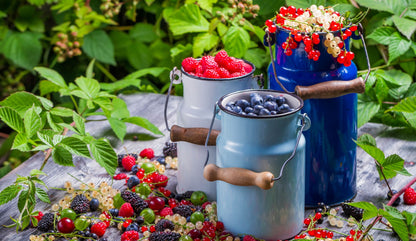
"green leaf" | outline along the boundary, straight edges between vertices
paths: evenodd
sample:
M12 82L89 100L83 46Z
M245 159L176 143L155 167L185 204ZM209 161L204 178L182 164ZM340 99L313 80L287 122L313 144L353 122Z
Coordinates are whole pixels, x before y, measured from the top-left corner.
M146 129L150 131L155 134L163 135L163 133L154 125L148 120L142 117L141 117L133 116L135 117L124 118L123 121L129 123L137 125Z
M24 152L30 151L31 149L30 145L28 143L28 139L24 133L18 133L15 138L13 144L12 149L16 149L21 151Z
M10 127L14 130L20 133L24 132L24 125L23 121L17 111L14 110L8 107L1 107L0 110L0 119Z
M47 175L46 174L46 173L37 169L32 169L30 172L30 176Z
M125 202L122 198L120 193L117 193L113 198L113 202L114 200L113 204L115 208L119 209Z
M136 79L150 74L151 75L155 77L158 77L163 73L168 70L170 70L165 67L152 67L150 68L142 69L134 72L128 75L121 80Z
M391 108L386 111L387 112L393 111L404 112L412 113L416 111L416 96L411 96L402 100L397 104Z
M89 57L94 58L99 61L107 64L116 65L114 57L114 47L109 37L105 31L101 30L94 30L94 31L85 36L84 37L84 42L82 48Z
M89 99L91 99L95 98L98 94L100 90L100 86L98 81L94 79L91 79L83 77L78 77L75 81L76 83L83 92L87 95Z
M1 49L5 57L13 61L17 66L30 70L35 66L39 64L41 58L42 50L42 46L39 40L40 35L30 32L26 32L22 33L13 33L3 40Z
M47 121L49 125L53 130L53 131L58 132L64 131L63 130L63 128L61 126L57 125L55 119L56 119L58 118L53 116L48 112L46 113Z
M50 200L47 193L42 189L40 188L36 188L36 194L39 199L43 202L48 203L50 203Z
M15 198L21 189L21 186L19 185L12 185L7 187L0 192L0 205L6 204L7 203Z
M34 107L31 107L26 113L24 118L24 122L25 132L28 138L30 138L39 131L42 127L41 119L39 115L36 112Z
M357 3L368 8L377 10L382 11L384 11L392 13L399 14L405 9L407 4L403 4L403 2L394 0L356 0Z
M74 111L71 109L63 107L54 107L54 108L50 110L50 112L51 114L63 117L69 117L73 116Z
M218 0L186 0L185 3L186 4L193 4L197 3L201 8L201 9L205 10L210 13L212 13L213 4L217 3Z
M368 34L367 38L372 39L381 44L385 45L389 45L392 37L393 33L396 33L396 31L394 28L390 27L382 27L378 28L373 32L369 35Z
M358 127L360 127L366 123L380 110L381 104L377 102L369 100L369 99L362 98L360 94L361 99L360 97L358 100L357 110L358 114Z
M41 133L42 132L38 132L37 134L39 139L45 144L50 147L51 147L55 146L53 144L52 138L49 135Z
M358 139L357 141L362 144L364 144L376 147L376 141L370 134L364 133L366 134L361 135Z
M408 229L405 220L397 218L390 213L390 212L383 210L379 210L383 217L387 219L392 226L394 230L400 238L403 241L407 241L409 240Z
M384 79L389 83L398 85L396 86L398 87L390 86L389 94L396 99L402 99L404 95L409 88L412 82L412 77L408 74L398 70L393 69L391 70L384 71Z
M57 72L55 70L43 67L37 67L33 69L38 72L42 77L50 81L56 85L63 88L68 88L65 81L61 75Z
M384 163L385 159L384 153L378 148L374 146L362 143L361 143L357 141L357 145L360 147L367 153L371 156L382 165Z
M308 8L313 4L318 5L316 6L322 5L326 5L326 1L324 0L286 0L286 5L288 6L292 5L296 7L297 8L304 8L304 9Z
M56 146L53 150L52 153L52 157L55 163L56 163L63 166L74 166L72 159L72 156L70 152L64 148L60 146Z
M363 215L363 220L367 220L377 216L378 215L378 211L377 207L370 203L366 202L356 202L352 203L347 203L348 205L360 208L364 210Z
M400 174L404 174L406 176L410 176L411 174L407 172L407 171L404 167L404 162L405 162L400 156L396 154L391 154L393 155L388 156L385 161L382 165L384 169L383 170L391 171L395 173L390 175L395 175L390 177L387 174L386 177L387 179L391 178L395 176L397 172L400 172Z
M117 155L114 150L109 143L105 141L102 139L98 140L94 140L90 143L90 147L92 154L97 162L103 167L104 167L107 172L110 176L113 176L117 167Z
M124 100L120 99L121 98L117 98L112 101L114 109L113 110L111 113L111 117L116 118L121 118L121 119L130 117L130 113Z
M141 84L141 80L139 79L123 79L116 82L110 83L100 83L100 87L104 90L114 92L112 93L117 92L128 87L135 87L139 89L140 89Z
M57 85L52 82L46 80L42 80L41 82L40 80L39 90L40 88L40 95L43 96L44 96L50 93L57 92L61 89L61 87Z
M94 69L95 59L92 59L88 65L86 72L86 78L91 79L94 77L94 73L93 71Z
M262 67L269 62L270 59L265 50L258 48L254 48L252 49L248 49L245 55L244 54L244 59L254 64L256 68L260 68Z
M391 36L388 51L389 49L389 60L388 62L389 64L394 60L400 56L406 53L410 47L412 43L412 41L408 40L401 35L397 32L396 32Z
M233 56L237 58L240 58L244 56L248 48L250 41L250 36L247 31L240 27L236 26L231 26L223 38L225 49L230 56Z
M23 212L22 211L25 207L26 206L28 201L29 201L29 191L27 190L22 190L22 191L19 196L18 201L18 208L19 212Z
M192 45L188 43L186 46L179 44L171 49L170 52L171 56L173 61L178 63L178 65L180 65L183 59L192 55Z
M407 112L401 112L403 116L404 116L406 120L410 125L412 128L416 129L416 112L409 113Z
M40 96L36 96L37 99L40 100L41 103L44 109L45 108L46 110L50 110L53 106L54 105L53 102L45 98Z
M158 37L154 29L154 25L146 23L138 23L133 26L133 27L129 32L130 37L144 43L151 43L155 41Z
M374 89L376 93L376 96L380 104L386 99L389 93L389 87L383 78L378 78Z
M94 103L98 104L100 107L101 108L104 110L110 111L113 110L113 106L111 100L112 99L107 98L103 98L99 97L94 99Z
M25 32L28 28L32 31L37 32L43 32L45 31L45 27L43 22L39 15L40 15L40 13L35 7L27 5L25 5L18 8L18 15L14 22L15 26L22 32Z
M60 142L60 146L61 146L70 152L75 154L79 156L83 156L89 158L90 158L90 153L88 149L87 144L83 141L77 138L73 137L67 137Z
M13 109L18 112L19 116L23 118L27 110L31 108L33 105L37 106L41 106L41 103L38 98L34 95L30 93L26 92L17 92L12 94L8 97L2 101L1 100L0 105L5 107L9 107Z
M59 134L55 135L54 134L52 141L54 146L58 145L62 140L66 138L67 137Z
M127 54L130 50L132 47L132 41L133 41L127 33L120 31L110 31L109 35L113 43L115 52L115 57L118 58L122 59L126 58Z
M136 69L140 69L150 67L152 64L153 58L149 48L139 40L133 40L132 44L127 53L127 58L130 64Z
M75 127L78 131L80 134L85 135L85 119L76 113L74 111L73 115L73 119L75 123Z
M416 29L416 21L394 15L392 18L394 23L400 32L409 39L410 39Z
M206 32L208 33L201 33L197 35L194 39L193 44L193 55L195 58L200 56L206 51L210 50L217 45L219 41L219 37L213 34Z
M202 15L198 6L194 4L186 4L171 14L165 17L174 36L175 35L181 35L186 33L195 32L207 32L209 28L209 23Z
M74 95L82 99L88 100L91 101L89 96L88 95L88 94L83 91L79 89L74 89L76 90L73 90L69 93L72 95ZM92 106L91 110L93 108Z
M109 117L108 120L113 131L119 139L123 141L124 138L127 132L126 125L123 121L120 120L115 118Z

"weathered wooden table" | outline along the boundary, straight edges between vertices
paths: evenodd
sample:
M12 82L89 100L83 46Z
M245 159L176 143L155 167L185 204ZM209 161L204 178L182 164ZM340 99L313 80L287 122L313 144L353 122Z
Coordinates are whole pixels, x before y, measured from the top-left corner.
M124 147L130 152L138 152L145 148L153 148L157 155L162 155L162 148L169 139L169 134L165 126L163 117L164 95L144 94L125 95L121 96L126 102L132 116L141 116L147 118L159 128L165 135L161 137L154 136L144 129L132 125L127 127L127 139L122 143L113 135L107 122L91 122L87 124L87 131L96 137L107 137L118 153L124 153ZM44 170L48 175L42 178L49 187L63 188L65 181L70 181L76 185L77 181L69 174L87 183L91 182L98 184L104 181L111 183L111 177L96 162L86 158L74 157L75 167L66 167L58 166L50 159L46 165ZM376 137L378 147L384 151L386 155L397 154L410 163L415 162L416 144L416 135L403 131L391 129L377 124L367 124L359 129L359 134L368 133ZM386 202L387 188L385 183L379 180L373 159L359 148L357 153L358 163L357 169L358 173L357 186L358 191L355 201L370 201L379 207ZM39 233L34 229L27 229L16 234L15 229L2 227L13 223L9 217L18 217L17 198L7 204L0 206L0 240L29 240L29 235ZM0 191L15 181L16 175L28 175L31 169L40 169L43 158L43 153L38 153L0 180ZM172 96L169 103L168 110L169 123L175 123L177 106L183 98ZM373 230L372 234L375 240L400 240L397 236L392 235L392 232ZM399 190L413 177L398 176L390 181L391 188ZM48 193L52 203L57 203L66 192L50 189ZM104 236L111 240L120 240L120 233L114 228L109 228ZM168 169L167 174L170 178L168 189L174 190L176 182L176 170ZM348 233L351 228L346 225L342 228L330 227L327 220L321 226L330 228L343 233ZM38 201L36 210L47 211L52 206ZM402 204L397 208L416 213L416 206L409 206ZM408 163L407 168L412 174L416 174L416 167ZM113 182L113 187L121 188L124 182ZM315 210L306 210L305 217L310 214Z

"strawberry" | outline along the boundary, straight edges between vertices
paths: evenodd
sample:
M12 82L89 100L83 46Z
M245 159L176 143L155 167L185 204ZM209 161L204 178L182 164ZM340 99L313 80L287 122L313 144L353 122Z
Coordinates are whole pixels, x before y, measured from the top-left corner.
M93 225L92 226L90 230L91 233L95 233L97 236L102 237L104 235L106 231L107 225L105 222L99 222Z
M116 180L120 180L125 179L127 178L127 174L123 173L120 173L112 177Z
M208 69L204 72L203 77L207 78L211 78L216 79L220 78L220 76L216 70L214 69Z
M138 232L133 230L129 231L127 231L122 234L121 237L121 241L135 241L139 240L140 237Z
M228 70L222 67L221 67L217 69L216 70L221 78L230 78L230 74Z
M130 171L131 171L132 167L136 164L136 160L133 156L129 155L125 156L122 160L122 165L125 170Z
M414 189L410 187L406 189L403 196L404 203L408 205L415 205L416 203L416 193Z
M173 212L171 208L170 207L166 207L162 209L159 214L160 214L160 216L164 217L169 215L173 215Z
M119 212L119 216L124 217L130 217L134 215L134 211L130 203L125 203L120 207Z
M216 54L214 59L218 64L220 66L225 66L227 62L228 56L227 52L224 50L222 50L220 51Z
M185 58L182 62L182 66L185 71L189 73L190 72L195 72L196 69L199 63L199 61L191 57L187 57L189 58Z
M207 72L205 71L209 69L214 69L218 68L218 65L213 56L203 56L200 62L202 67L203 72Z
M141 156L139 157L151 159L154 157L154 153L153 149L149 148L145 148L147 149L143 149L140 153L139 155Z

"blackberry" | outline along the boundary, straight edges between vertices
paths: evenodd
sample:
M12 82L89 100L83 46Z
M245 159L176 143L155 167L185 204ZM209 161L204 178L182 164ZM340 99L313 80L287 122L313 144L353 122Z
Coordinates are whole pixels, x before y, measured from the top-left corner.
M171 210L176 214L178 214L184 217L187 217L192 215L193 211L192 207L189 205L180 205L175 207Z
M351 216L357 220L358 221L360 221L362 219L363 215L363 209L351 206L345 203L341 203L343 204L341 205L345 216L349 217Z
M165 219L164 219L160 220L160 221L156 223L155 227L156 231L158 231L162 232L167 229L172 230L174 230L175 227L173 223L174 222L170 222L172 221Z
M130 203L132 205L134 212L138 215L144 209L148 207L148 206L147 202L146 202L135 193L127 190L124 190L121 194L122 199L126 202Z
M54 228L54 216L56 216L52 213L46 213L38 223L38 224L37 228L41 231L46 232Z
M77 214L84 213L88 212L90 210L90 206L89 201L83 194L79 194L72 200L71 205L71 209L73 209Z
M177 194L175 197L179 202L184 199L190 199L194 191L186 191L185 193Z
M152 232L149 237L149 241L179 241L179 240L181 236L180 234L173 232Z
M163 149L163 153L165 157L169 156L173 157L171 158L177 157L177 144L175 143L170 142L166 142L165 145L165 147Z
M130 153L126 154L118 154L117 156L118 160L117 158L118 163L118 167L122 167L122 160L125 156L129 155L133 156L136 160L138 159L138 155L134 153Z

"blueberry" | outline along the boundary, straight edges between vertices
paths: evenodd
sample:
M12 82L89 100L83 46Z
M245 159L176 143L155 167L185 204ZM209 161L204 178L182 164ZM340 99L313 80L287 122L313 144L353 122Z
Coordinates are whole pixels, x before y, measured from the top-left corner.
M259 115L271 115L270 111L268 109L264 108L260 110Z
M268 109L270 111L276 111L278 107L276 103L277 102L268 101L264 103L264 108Z
M247 114L248 113L244 112L239 113L244 116L247 115Z
M91 235L90 231L85 231L85 234L84 232L85 237L90 237Z
M254 112L255 114L259 114L261 109L263 109L265 108L261 105L255 105L254 108Z
M157 160L160 164L165 165L166 165L165 158L164 157L161 157L157 158Z
M272 95L267 95L263 98L265 102L270 101L275 102L275 97Z
M245 113L246 111L247 115L249 113L251 113L255 110L253 108L249 106L250 107L246 107L244 110Z
M131 170L134 175L136 175L136 173L137 173L139 168L137 164L135 165L133 165Z
M139 216L136 218L136 222L139 226L143 224L144 222L145 221L143 216Z
M243 99L239 100L236 102L236 104L237 106L242 107L240 108L244 110L246 107L250 106L250 104L247 100Z
M239 106L235 106L233 107L232 108L233 112L239 114L242 112L242 108Z
M231 112L233 112L233 108L230 106L226 106L226 109Z
M251 96L250 100L251 106L262 105L263 103L263 99L260 95L256 93L252 93L251 95L250 93L250 98Z
M96 211L99 207L99 200L95 198L92 198L90 202L89 201L90 210L92 211Z
M109 213L110 213L112 217L117 217L119 213L119 210L116 208L112 208L114 209L109 209Z
M186 218L187 222L190 222L190 216L189 216Z
M388 190L387 197L389 201L393 195L397 193L397 192L396 190L392 190L392 193L389 191ZM401 199L399 196L392 205L393 206L398 206L400 204L401 200Z
M258 115L252 112L247 114L249 116L256 116Z
M282 104L278 109L279 113L285 113L291 111L291 109L288 104Z
M126 231L134 231L132 230L137 231L139 230L137 229L139 229L137 224L133 223L129 225L126 229Z
M98 235L94 233L91 233L90 237L94 239L98 239Z
M133 176L131 177L130 177L127 183L128 188L131 189L137 185L140 184L140 180L137 176Z
M281 96L277 96L276 98L276 102L280 107L281 105L286 103L286 100L284 96L280 95Z
M235 102L231 101L233 102L228 102L226 105L226 107L233 107L235 104Z
M276 115L277 113L277 111L271 111L271 113L270 111L271 115Z

